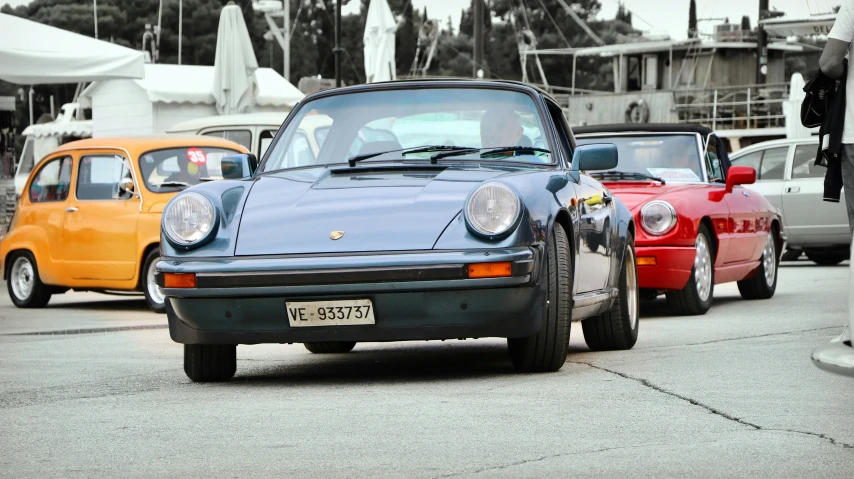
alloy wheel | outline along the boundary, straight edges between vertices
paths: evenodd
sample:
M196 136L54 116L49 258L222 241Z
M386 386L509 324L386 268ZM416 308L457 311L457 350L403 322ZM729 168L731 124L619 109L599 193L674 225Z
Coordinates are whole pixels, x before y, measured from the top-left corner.
M694 263L694 275L697 292L701 300L705 302L709 297L712 285L712 268L710 250L708 242L704 234L699 234L695 243L696 253Z

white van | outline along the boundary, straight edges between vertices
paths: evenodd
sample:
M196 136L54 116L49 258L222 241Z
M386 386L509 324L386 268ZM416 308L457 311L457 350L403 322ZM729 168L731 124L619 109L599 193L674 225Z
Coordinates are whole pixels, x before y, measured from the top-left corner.
M174 125L165 133L170 134L215 136L233 141L244 146L260 159L271 143L275 135L290 112L260 112L253 113L213 116L189 120Z

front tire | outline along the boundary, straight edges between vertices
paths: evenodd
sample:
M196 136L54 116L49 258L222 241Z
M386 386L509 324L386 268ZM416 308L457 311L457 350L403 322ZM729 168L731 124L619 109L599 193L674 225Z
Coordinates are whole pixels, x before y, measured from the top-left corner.
M315 354L327 354L346 353L351 351L355 346L357 342L311 342L307 343L304 343L305 348L309 351Z
M761 299L768 299L774 296L776 290L779 264L776 247L774 240L777 233L773 227L767 238L763 254L760 260L760 264L751 278L737 282L739 291L744 299L752 300Z
M582 327L585 341L590 349L594 351L619 350L627 350L632 348L637 341L639 326L639 294L637 269L634 248L634 240L630 232L627 236L627 244L625 256L619 279L619 297L608 312L582 321Z
M155 281L155 268L156 264L160 259L159 250L155 249L146 255L143 265L140 286L144 293L146 301L150 309L156 313L165 313L165 297L162 291Z
M709 231L705 225L701 225L695 243L696 254L693 267L687 284L680 290L666 292L668 306L677 313L683 315L704 315L710 308L712 303L714 291L714 263Z
M508 350L511 361L516 369L527 372L553 372L559 370L566 361L570 333L572 290L572 261L568 238L562 226L557 222L552 232L550 245L547 251L546 270L547 292L546 297L548 301L545 308L542 328L536 335L520 338L508 338Z
M226 345L184 344L184 369L187 376L194 382L213 382L229 380L233 377L236 371L236 345Z
M7 288L10 298L15 306L19 308L42 308L47 305L51 297L51 287L42 283L34 256L28 251L19 251L12 254L9 259L9 272L7 280Z

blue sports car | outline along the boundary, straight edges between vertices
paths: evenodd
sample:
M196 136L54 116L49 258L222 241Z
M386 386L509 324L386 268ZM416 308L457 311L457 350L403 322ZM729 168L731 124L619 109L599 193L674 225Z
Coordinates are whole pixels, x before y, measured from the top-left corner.
M494 337L506 338L512 365L523 371L557 371L565 363L571 321L581 321L585 339L592 350L630 349L638 336L638 288L634 244L635 225L629 210L602 185L580 171L612 169L617 165L616 147L602 143L577 147L560 107L547 93L521 83L454 80L384 82L324 91L307 96L288 116L260 163L253 155L235 155L221 159L223 180L206 182L187 189L168 202L162 217L162 256L155 279L165 295L171 339L184 345L184 370L192 381L224 381L235 375L237 344L302 343L313 353L346 353L358 342ZM325 128L321 138L310 138L318 124Z

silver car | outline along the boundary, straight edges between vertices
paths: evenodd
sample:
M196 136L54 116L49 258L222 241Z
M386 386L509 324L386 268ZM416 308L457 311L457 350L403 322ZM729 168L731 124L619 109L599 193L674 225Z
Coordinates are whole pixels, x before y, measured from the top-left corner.
M802 252L812 261L821 265L835 265L848 258L851 240L844 196L839 203L823 202L825 167L814 165L818 147L818 137L776 140L751 145L731 155L731 164L755 167L758 179L754 184L745 186L762 194L781 212L787 237L787 252L783 259L796 259Z

